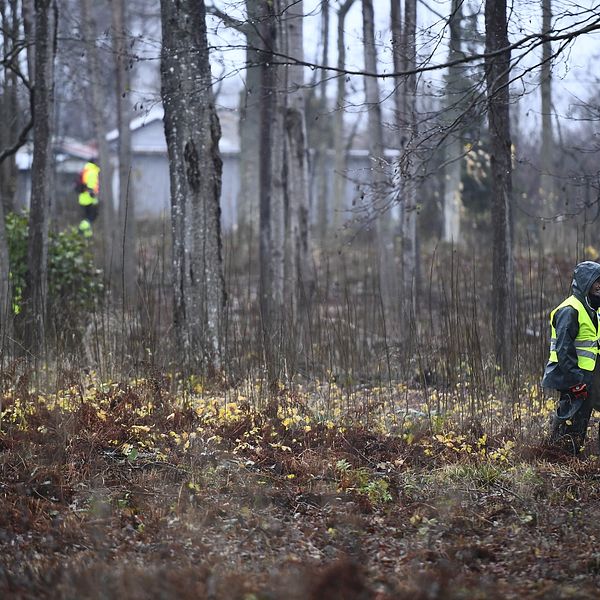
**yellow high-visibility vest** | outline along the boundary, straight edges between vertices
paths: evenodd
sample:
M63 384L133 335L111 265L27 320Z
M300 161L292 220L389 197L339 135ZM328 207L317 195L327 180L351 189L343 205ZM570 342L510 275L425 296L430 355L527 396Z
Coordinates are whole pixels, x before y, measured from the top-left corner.
M556 311L566 306L571 306L577 310L578 316L579 330L575 340L575 345L578 361L578 365L582 370L593 371L596 363L596 359L598 355L598 346L600 338L600 332L598 327L594 325L592 320L588 312L581 302L573 295L569 297L551 312L550 316L551 330L550 353L549 362L558 362L558 358L556 350L556 332L553 321Z
M88 189L79 194L79 204L82 206L94 205L98 203L99 181L99 173L100 169L99 166L91 162L85 164L81 174L81 183L85 185ZM95 195L91 195L88 190L92 190Z

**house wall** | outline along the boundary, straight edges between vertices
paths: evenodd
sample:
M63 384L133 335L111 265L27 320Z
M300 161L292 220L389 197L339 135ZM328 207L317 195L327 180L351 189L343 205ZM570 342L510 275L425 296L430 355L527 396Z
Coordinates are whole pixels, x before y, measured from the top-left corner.
M132 129L132 151L133 161L129 193L135 197L136 217L145 220L163 218L170 213L170 178L162 115L141 117ZM226 136L224 127L224 134L220 142L223 169L221 198L222 226L225 231L235 228L238 200L240 193L240 168L235 133L231 130ZM368 183L371 178L372 163L366 151L354 151L349 154L346 175L345 206L344 220L359 217L361 200L368 191ZM84 159L68 158L61 163L55 179L56 188L53 200L55 218L75 222L79 219L75 184L79 170L83 165ZM318 197L323 187L315 175L314 155L309 158L309 179L311 219L314 223L323 218L318 209L322 204ZM329 180L326 187L329 198L327 204L329 221L333 220L334 156L332 151L318 159L326 164L324 170ZM18 181L18 203L24 207L29 204L30 184L29 162L23 161ZM113 167L113 200L118 204L118 170ZM117 141L116 132L112 132L108 137L114 161L117 153ZM226 114L226 123L232 130L231 115Z

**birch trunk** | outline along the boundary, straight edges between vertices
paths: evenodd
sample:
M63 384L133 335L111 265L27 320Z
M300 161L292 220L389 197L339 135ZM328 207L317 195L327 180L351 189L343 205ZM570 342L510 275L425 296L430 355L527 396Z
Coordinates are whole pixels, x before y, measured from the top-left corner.
M206 374L221 369L223 359L221 337L225 293L221 249L220 206L222 163L218 148L220 127L214 103L206 31L204 1L184 0L174 4L171 0L161 0L163 43L161 67L162 95L165 112L165 131L168 148L171 187L174 291L173 301L176 338L185 367L200 367Z

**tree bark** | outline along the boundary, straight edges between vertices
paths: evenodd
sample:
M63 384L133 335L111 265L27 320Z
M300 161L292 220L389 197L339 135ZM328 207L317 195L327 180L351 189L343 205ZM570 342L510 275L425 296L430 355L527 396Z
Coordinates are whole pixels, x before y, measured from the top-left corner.
M161 0L163 43L161 67L162 95L165 112L165 131L168 148L171 188L174 289L173 301L175 333L185 367L200 367L208 375L222 367L221 335L225 292L221 250L220 201L222 163L218 148L220 127L214 103L207 40L204 2L195 0Z
M321 62L324 68L319 74L320 80L318 88L318 97L315 93L315 101L318 118L315 129L314 159L316 211L318 219L316 226L316 235L321 248L327 243L330 220L329 216L330 210L330 171L328 152L331 147L331 119L328 108L327 93L327 79L329 74L327 70L329 49L329 19L330 9L329 0L322 0L321 4L322 18L321 38L323 44Z
M405 149L406 155L405 177L402 178L401 185L403 192L401 216L401 256L402 310L405 317L415 315L418 309L417 294L419 284L417 230L416 224L417 218L417 183L416 179L418 167L417 144L418 131L417 116L417 79L415 74L406 76L404 91L405 110L403 116L407 140ZM405 0L405 15L403 41L406 71L414 70L416 66L416 29L417 9L416 0Z
M365 76L364 81L368 120L371 181L372 212L370 218L374 219L375 225L379 272L380 290L386 322L392 326L397 320L397 296L395 288L393 231L390 214L387 210L384 199L388 188L385 169L383 130L378 80L374 77ZM377 56L375 42L373 0L362 0L365 72L377 73Z
M13 338L12 289L10 281L10 265L5 224L5 214L14 208L14 194L17 176L15 159L14 154L3 160L0 164L0 324L0 358L4 355L11 345L9 341ZM0 151L12 146L16 140L15 132L19 125L17 117L18 113L17 86L15 73L5 64L3 83L3 90L1 102L2 112L2 121L6 126L0 129ZM0 12L4 34L3 50L5 57L9 57L17 42L19 35L19 18L15 1L7 3L3 0L0 4Z
M104 259L104 271L108 276L112 276L116 257L115 253L114 218L114 208L112 190L112 168L109 148L106 138L108 132L106 115L104 110L108 103L108 99L105 93L105 87L102 83L96 39L97 35L96 19L93 15L91 0L81 0L81 10L83 33L91 82L91 94L92 100L91 115L97 141L100 172L99 176L100 204L102 223Z
M244 30L246 35L246 76L244 89L242 93L242 102L240 120L240 193L238 203L238 225L242 232L256 235L259 220L260 158L255 146L261 135L261 102L260 93L261 81L260 54L261 42L259 21L260 15L260 0L246 0L246 9L248 25Z
M284 122L286 143L284 173L285 182L286 230L286 306L297 319L302 319L306 311L298 311L298 306L306 306L311 294L312 283L311 270L309 264L309 236L308 223L309 219L308 162L308 154L305 115L305 106L304 67L299 64L291 64L286 71L287 86L286 101L287 105ZM287 47L287 54L294 60L303 62L303 32L304 6L302 0L287 0L283 10L284 37Z
M118 275L117 286L122 295L123 305L126 306L134 300L136 281L136 236L135 195L132 180L132 158L130 125L131 121L131 109L128 97L130 86L128 59L126 24L127 20L124 0L111 0L112 6L113 50L115 55L117 107L119 193L118 222L115 250L119 254L116 262Z
M554 186L554 142L552 118L552 43L548 40L544 40L542 47L542 61L540 73L541 108L541 166L540 189L542 201L551 207L556 208L556 196ZM542 0L542 33L546 35L550 33L552 28L552 0Z
M485 11L486 39L486 75L492 182L492 205L491 209L493 236L492 292L493 298L492 311L494 348L497 361L506 372L512 364L512 333L515 320L515 301L513 255L512 208L512 176L509 98L510 53L507 30L506 0L486 0Z
M261 48L259 55L261 80L260 97L260 144L259 148L260 164L259 174L260 188L259 240L260 288L259 293L265 352L271 347L270 340L271 316L274 312L273 294L275 274L272 247L272 182L273 178L272 157L272 145L274 138L274 118L277 113L275 68L272 64L276 38L276 30L272 3L261 0L260 29Z
M54 62L56 38L57 10L53 0L35 0L35 31L34 76L35 81L32 180L30 215L29 220L27 270L23 295L23 309L21 313L23 326L23 346L33 357L38 358L45 345L45 330L47 294L47 274L48 237L50 206L50 195L52 172L52 149L51 126L54 102Z
M445 242L457 244L460 242L460 230L462 201L460 188L463 147L461 132L463 128L457 127L456 122L460 117L460 98L463 93L462 78L462 67L458 65L451 65L448 69L446 81L446 110L444 114L447 119L446 126L450 129L444 149L445 161L444 175L443 238ZM463 0L452 0L451 15L449 20L450 38L448 56L448 62L452 63L463 56L461 45L462 41L462 8Z
M0 109L4 126L0 130L0 152L13 146L17 140L17 133L21 125L18 116L20 114L18 98L17 78L10 64L5 63L3 71L2 93L0 97ZM4 0L0 4L0 15L3 34L3 55L6 61L18 61L20 53L15 50L20 37L19 25L19 15L14 0L8 3ZM15 152L0 162L0 200L5 214L14 210L14 198L17 176ZM0 225L4 228L4 220Z
M336 109L334 123L334 158L333 229L338 233L344 222L347 157L344 134L345 129L344 120L346 97L346 76L342 73L337 76L336 95ZM338 70L342 72L345 66L345 19L355 0L345 0L338 10L337 17L337 50L338 54L337 63Z
M261 16L261 79L260 198L260 294L265 358L271 383L281 375L285 357L272 351L289 342L289 327L298 324L298 302L308 300L310 287L308 213L307 159L303 79L303 68L299 65L277 65L276 52L302 61L302 43L303 3L289 0L274 1L263 0Z

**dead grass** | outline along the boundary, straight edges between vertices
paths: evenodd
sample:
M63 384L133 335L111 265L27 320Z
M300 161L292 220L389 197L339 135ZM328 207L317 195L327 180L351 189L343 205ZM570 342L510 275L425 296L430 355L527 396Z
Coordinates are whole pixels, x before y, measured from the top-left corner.
M110 384L89 381L83 386L45 396L7 386L0 435L0 596L15 598L206 598L219 599L506 598L595 598L600 580L600 553L597 549L597 523L600 516L600 463L594 447L580 460L552 451L523 430L513 438L476 427L460 429L450 415L424 418L417 409L386 432L376 414L369 415L369 428L353 415L321 416L311 406L309 393L280 398L279 411L258 412L231 390L182 395L167 391L175 387L166 378L162 387L147 381Z

